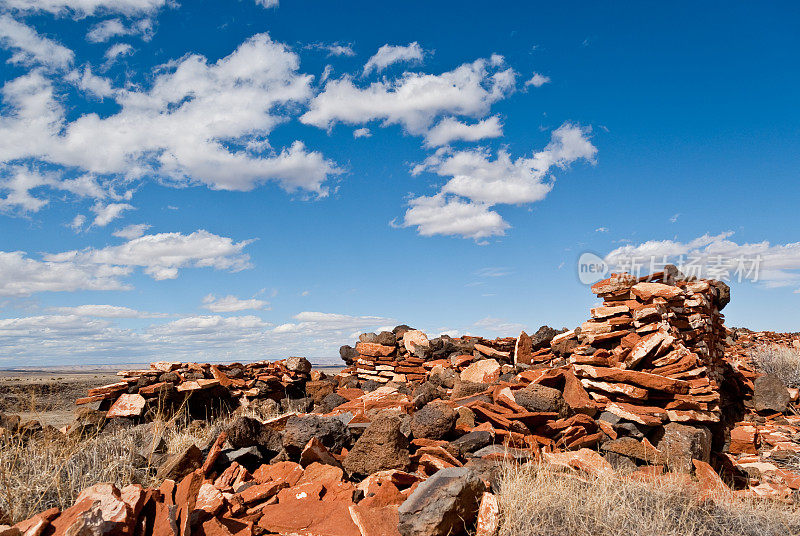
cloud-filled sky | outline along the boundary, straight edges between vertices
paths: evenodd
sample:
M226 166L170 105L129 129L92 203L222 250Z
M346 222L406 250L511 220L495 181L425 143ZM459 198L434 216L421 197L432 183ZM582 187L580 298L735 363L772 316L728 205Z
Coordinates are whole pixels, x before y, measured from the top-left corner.
M379 3L329 3L300 0L179 1L165 0L0 0L0 366L150 361L154 359L241 360L302 355L335 362L338 347L362 332L407 323L436 334L515 335L543 324L574 327L594 300L578 276L578 257L591 251L613 267L660 261L702 265L700 274L731 278L733 301L727 310L728 324L799 332L800 264L797 83L798 9L795 4L741 5L530 3L489 6L476 2L408 2L401 11Z

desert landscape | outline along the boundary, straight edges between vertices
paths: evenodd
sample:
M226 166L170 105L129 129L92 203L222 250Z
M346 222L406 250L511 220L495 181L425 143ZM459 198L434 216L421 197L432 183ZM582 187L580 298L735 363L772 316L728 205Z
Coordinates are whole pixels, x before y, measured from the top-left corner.
M76 373L17 373L4 376L0 484L5 534L245 534L482 536L524 534L793 534L800 531L800 389L800 335L726 328L721 310L731 301L730 287L720 281L691 278L670 267L640 279L623 272L594 284L591 289L604 303L590 311L588 320L570 331L543 327L535 333L489 340L478 337L431 337L405 324L379 333L363 333L355 344L339 350L345 366L340 371L314 369L306 358L227 364L156 362L144 368ZM43 405L40 422L9 411L27 407L26 390ZM71 411L75 419L59 429L55 427Z

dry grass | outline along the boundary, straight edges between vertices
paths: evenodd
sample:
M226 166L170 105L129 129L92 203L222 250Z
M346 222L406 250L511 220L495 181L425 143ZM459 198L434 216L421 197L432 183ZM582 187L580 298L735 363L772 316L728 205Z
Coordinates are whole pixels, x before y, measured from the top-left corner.
M203 448L216 438L230 423L233 417L229 415L210 419L206 421L190 420L184 409L168 419L162 417L145 426L141 425L81 440L63 437L55 440L41 437L24 441L17 437L0 437L0 510L17 522L49 508L57 507L63 510L73 504L81 490L100 482L110 482L120 487L133 483L149 486L158 484L155 478L155 461L143 458L138 452L159 434L148 432L148 427L162 432L168 454L178 452L192 444ZM236 413L263 419L277 415L254 407Z
M776 345L768 345L759 347L751 351L750 356L754 364L763 372L773 374L780 378L786 386L795 388L800 387L800 350L789 347Z
M549 536L559 534L578 536L785 536L800 534L800 513L782 505L761 501L712 502L699 500L691 490L681 486L677 480L647 483L637 482L617 477L582 480L573 474L567 474L547 466L524 466L507 469L502 482L500 497L501 511L500 536Z

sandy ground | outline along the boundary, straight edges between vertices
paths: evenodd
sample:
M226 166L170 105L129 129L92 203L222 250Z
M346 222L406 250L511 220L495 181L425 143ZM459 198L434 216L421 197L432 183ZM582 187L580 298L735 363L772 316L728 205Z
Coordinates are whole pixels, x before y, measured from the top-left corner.
M60 428L73 421L77 407L74 403L77 398L85 396L88 389L118 381L117 371L128 369L147 368L147 365L135 364L90 367L24 368L0 370L0 412L5 413L19 414L24 421L31 419ZM314 367L328 374L336 374L342 367ZM97 402L90 407L97 407Z

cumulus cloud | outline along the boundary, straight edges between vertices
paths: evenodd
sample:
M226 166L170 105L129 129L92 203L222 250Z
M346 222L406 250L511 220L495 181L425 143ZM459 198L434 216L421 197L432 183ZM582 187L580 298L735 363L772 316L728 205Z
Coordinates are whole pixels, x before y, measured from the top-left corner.
M515 336L526 327L523 324L511 322L507 320L488 316L473 323L473 327L479 329L483 332L489 332L503 336Z
M685 242L677 240L654 240L622 246L610 252L605 259L610 266L616 269L630 271L642 270L647 273L656 270L667 262L675 264L687 275L720 279L728 281L746 281L759 282L769 287L794 286L800 284L800 242L773 245L766 241L751 243L738 243L732 240L733 232L725 232L715 235L706 234ZM657 267L651 270L651 264Z
M416 226L420 234L427 236L439 234L459 236L476 239L502 235L509 226L498 213L489 209L498 204L521 204L542 201L555 184L549 174L553 167L564 168L577 160L594 161L597 150L589 139L590 129L568 123L553 131L548 146L529 157L512 158L506 150L500 149L493 160L489 150L483 148L455 151L447 147L441 148L411 171L415 175L428 171L449 179L437 195L412 198L402 226Z
M67 48L41 35L33 29L7 15L0 14L0 45L6 48L10 48L15 51L9 61L13 63L28 65L39 65L55 69L66 69L71 65L74 59L74 53Z
M129 55L133 53L133 48L130 44L124 43L118 43L109 47L104 54L106 61L106 66L107 66L116 61L120 57Z
M306 333L306 334L339 332L341 336L346 332L351 332L358 329L366 329L384 325L392 321L393 319L376 316L353 316L342 314L305 311L294 315L295 323L285 323L275 327L273 331L277 334Z
M494 138L502 136L502 124L497 116L493 116L473 124L469 124L459 121L452 117L446 117L428 131L425 136L425 145L429 147L436 147L446 145L456 140L468 141L472 142L488 138Z
M123 36L140 35L143 39L147 41L151 39L153 35L153 23L151 19L144 18L126 25L120 18L113 18L98 23L91 28L86 36L87 40L91 42L98 43L106 42L115 37Z
M362 138L371 137L371 130L365 127L363 127L358 129L354 130L353 135L354 138Z
M21 213L32 212L37 212L50 202L45 198L39 197L33 193L36 189L52 184L53 180L50 176L22 166L14 166L5 168L0 167L0 192L4 192L5 196L0 198L0 211Z
M499 71L501 67L483 58L471 63L464 64L451 71L438 75L419 73L405 73L397 79L374 82L365 87L358 87L351 76L328 80L323 90L310 101L309 110L300 117L302 122L322 128L330 128L338 122L354 125L363 124L375 120L382 120L384 125L400 124L408 133L416 135L424 134L438 116L458 116L481 117L488 113L492 104L513 92L516 74L511 68Z
M534 72L532 77L525 82L525 87L532 86L538 88L546 84L551 82L550 78L539 73Z
M91 209L96 215L92 225L103 227L107 225L112 221L120 217L124 211L135 209L132 205L125 203L111 203L105 204L101 203L97 203Z
M260 310L264 309L268 306L268 302L254 298L248 299L241 299L233 295L229 295L222 297L218 297L212 294L209 294L203 298L203 307L215 313L225 313L236 312L246 310Z
M160 70L149 89L128 88L114 91L114 99L121 110L105 118L91 112L69 122L50 80L35 71L6 83L2 91L7 110L0 118L0 162L30 158L99 175L130 180L152 174L171 184L203 184L213 189L248 190L271 180L287 191L302 190L320 195L326 195L325 179L340 170L318 151L309 151L300 140L276 151L270 148L266 135L288 118L287 106L307 101L312 95L310 75L298 73L299 57L282 44L273 42L267 34L259 34L244 42L231 54L213 63L198 55L189 55Z
M10 252L0 251L0 296L14 296L21 297L40 292L71 292L81 290L127 290L131 288L120 280L131 272L126 266L101 265L82 265L70 262L52 261L41 261L27 257L25 252L18 251Z
M452 197L447 197L440 193L433 196L422 196L409 200L409 208L406 212L402 226L406 227L413 226L417 227L419 234L424 236L441 235L454 235L478 240L493 236L504 235L506 229L510 227L497 212L491 210L488 205L481 203L475 203Z
M363 74L366 75L373 71L379 72L391 65L400 62L407 62L420 61L423 59L424 51L416 41L405 46L396 46L387 44L379 48L376 54L369 58L363 69Z
M157 280L173 279L178 276L179 269L190 267L200 268L207 267L235 272L251 268L249 256L242 251L252 240L235 242L230 238L215 235L203 229L190 234L174 233L161 233L139 237L117 246L109 246L99 249L89 248L45 255L44 260L51 262L87 266L94 265L116 267L123 267L129 271L134 267L141 267L145 273Z
M271 8L278 7L279 4L279 0L255 0L255 3L265 8Z
M34 12L39 11L48 12L55 15L79 17L91 16L100 14L115 13L127 16L141 15L153 13L164 7L170 0L3 0L5 7L19 11Z

